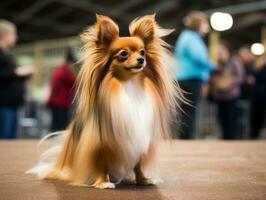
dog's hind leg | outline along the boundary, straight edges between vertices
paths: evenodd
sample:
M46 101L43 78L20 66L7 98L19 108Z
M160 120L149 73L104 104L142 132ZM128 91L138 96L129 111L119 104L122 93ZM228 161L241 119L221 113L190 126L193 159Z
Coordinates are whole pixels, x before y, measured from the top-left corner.
M152 185L154 184L153 180L148 178L145 176L141 166L141 161L135 166L134 170L136 179L136 184L139 185Z
M136 183L140 185L153 185L158 183L159 182L160 182L157 176L156 163L157 152L156 148L157 148L155 144L151 144L148 150L145 154L141 156L139 163L135 166L134 170L136 179Z

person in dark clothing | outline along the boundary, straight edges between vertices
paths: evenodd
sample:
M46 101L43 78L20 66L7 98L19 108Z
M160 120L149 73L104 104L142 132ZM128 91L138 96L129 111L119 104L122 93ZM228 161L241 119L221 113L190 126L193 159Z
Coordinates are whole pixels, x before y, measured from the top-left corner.
M198 107L198 102L200 101L201 97L202 81L200 80L195 79L191 80L184 80L179 82L180 89L181 88L184 92L184 96L188 103L182 103L182 108L183 112L181 116L181 131L180 138L183 139L195 139L195 125L196 115Z
M48 101L48 106L50 107L52 115L51 131L57 131L62 130L66 128L70 120L71 115L70 111L70 107L72 103L74 94L74 88L73 88L75 80L75 77L72 71L73 64L77 61L76 60L69 48L67 51L65 64L64 64L60 66L55 69L52 75L51 88L51 92L50 97Z
M245 74L243 82L241 86L241 94L240 98L244 100L250 101L252 96L253 96L253 91L255 83L255 71L256 73L254 62L255 62L255 58L250 49L248 46L244 46L239 49L238 54L241 62L244 68Z
M219 54L218 55L218 68L213 74L211 79L211 83L213 99L217 102L218 112L217 118L222 130L222 139L228 140L237 139L238 132L237 125L237 101L240 96L240 87L243 81L244 75L244 70L239 58L233 56L228 43L224 42L220 42L218 49Z
M260 132L263 127L265 121L266 107L266 64L264 64L255 74L255 82L253 94L251 101L251 114L250 119L251 129L251 133L250 135L251 139L258 139L259 137Z
M17 39L15 26L11 22L4 20L0 20L0 139L12 139L16 137L17 121L17 111L18 107L22 105L24 101L24 81L33 73L33 69L29 67L17 67L16 63L13 57L9 52L9 48L15 45Z
M186 29L182 31L176 42L175 51L175 56L177 61L176 70L176 78L181 88L185 92L184 95L190 104L185 103L181 104L182 111L180 118L181 122L180 133L180 139L192 139L196 137L196 133L195 129L196 123L196 113L198 106L200 100L202 95L201 91L204 83L208 81L210 72L214 68L208 57L208 51L202 37L203 37L208 33L209 29L208 19L206 15L199 11L192 11L185 19L185 23Z

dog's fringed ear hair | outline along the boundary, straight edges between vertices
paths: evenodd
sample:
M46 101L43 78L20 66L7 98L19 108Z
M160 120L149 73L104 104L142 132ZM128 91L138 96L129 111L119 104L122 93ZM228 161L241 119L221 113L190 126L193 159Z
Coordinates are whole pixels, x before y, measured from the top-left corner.
M115 22L110 18L106 16L96 14L96 18L97 34L98 42L104 44L109 44L115 39L119 36L119 28Z
M151 14L153 15L148 15L138 18L134 19L130 24L129 27L129 31L131 36L136 36L141 38L146 44L152 41L156 38L160 38L165 36L168 35L174 31L173 29L163 29L156 23L155 18L155 14Z
M131 36L135 36L139 37L146 43L147 43L153 40L155 35L155 28L156 24L155 19L155 14L151 15L147 15L143 17L137 18L132 21L129 26L129 31Z

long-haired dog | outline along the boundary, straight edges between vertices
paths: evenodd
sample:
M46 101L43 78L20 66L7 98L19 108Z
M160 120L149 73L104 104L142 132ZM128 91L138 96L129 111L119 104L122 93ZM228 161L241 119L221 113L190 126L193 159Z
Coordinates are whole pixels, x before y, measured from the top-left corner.
M167 44L161 38L173 31L160 28L155 21L155 15L149 15L133 20L129 26L130 37L119 37L119 29L116 23L107 16L96 15L97 22L82 34L82 39L85 43L84 48L84 63L78 76L77 97L77 109L75 117L67 131L64 143L56 160L49 168L35 168L34 172L39 174L40 178L63 180L75 185L88 185L97 188L114 188L115 184L125 179L131 174L135 174L135 180L137 184L151 184L156 183L152 176L148 177L155 166L157 147L161 140L169 138L169 122L176 107L176 100L180 97L179 90L176 86L169 62L171 58Z

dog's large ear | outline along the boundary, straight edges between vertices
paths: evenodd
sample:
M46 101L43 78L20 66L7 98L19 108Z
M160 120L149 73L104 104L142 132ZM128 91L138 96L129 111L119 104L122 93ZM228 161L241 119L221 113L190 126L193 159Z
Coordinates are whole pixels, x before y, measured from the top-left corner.
M155 21L155 14L151 15L147 15L143 17L134 19L130 24L129 27L129 31L131 36L137 36L139 37L146 43L154 39L155 33L156 22Z
M96 20L97 20L96 24L98 29L97 38L98 36L98 42L101 43L105 44L109 44L115 39L118 37L119 37L119 28L117 24L110 18L106 16L100 15L96 15Z

